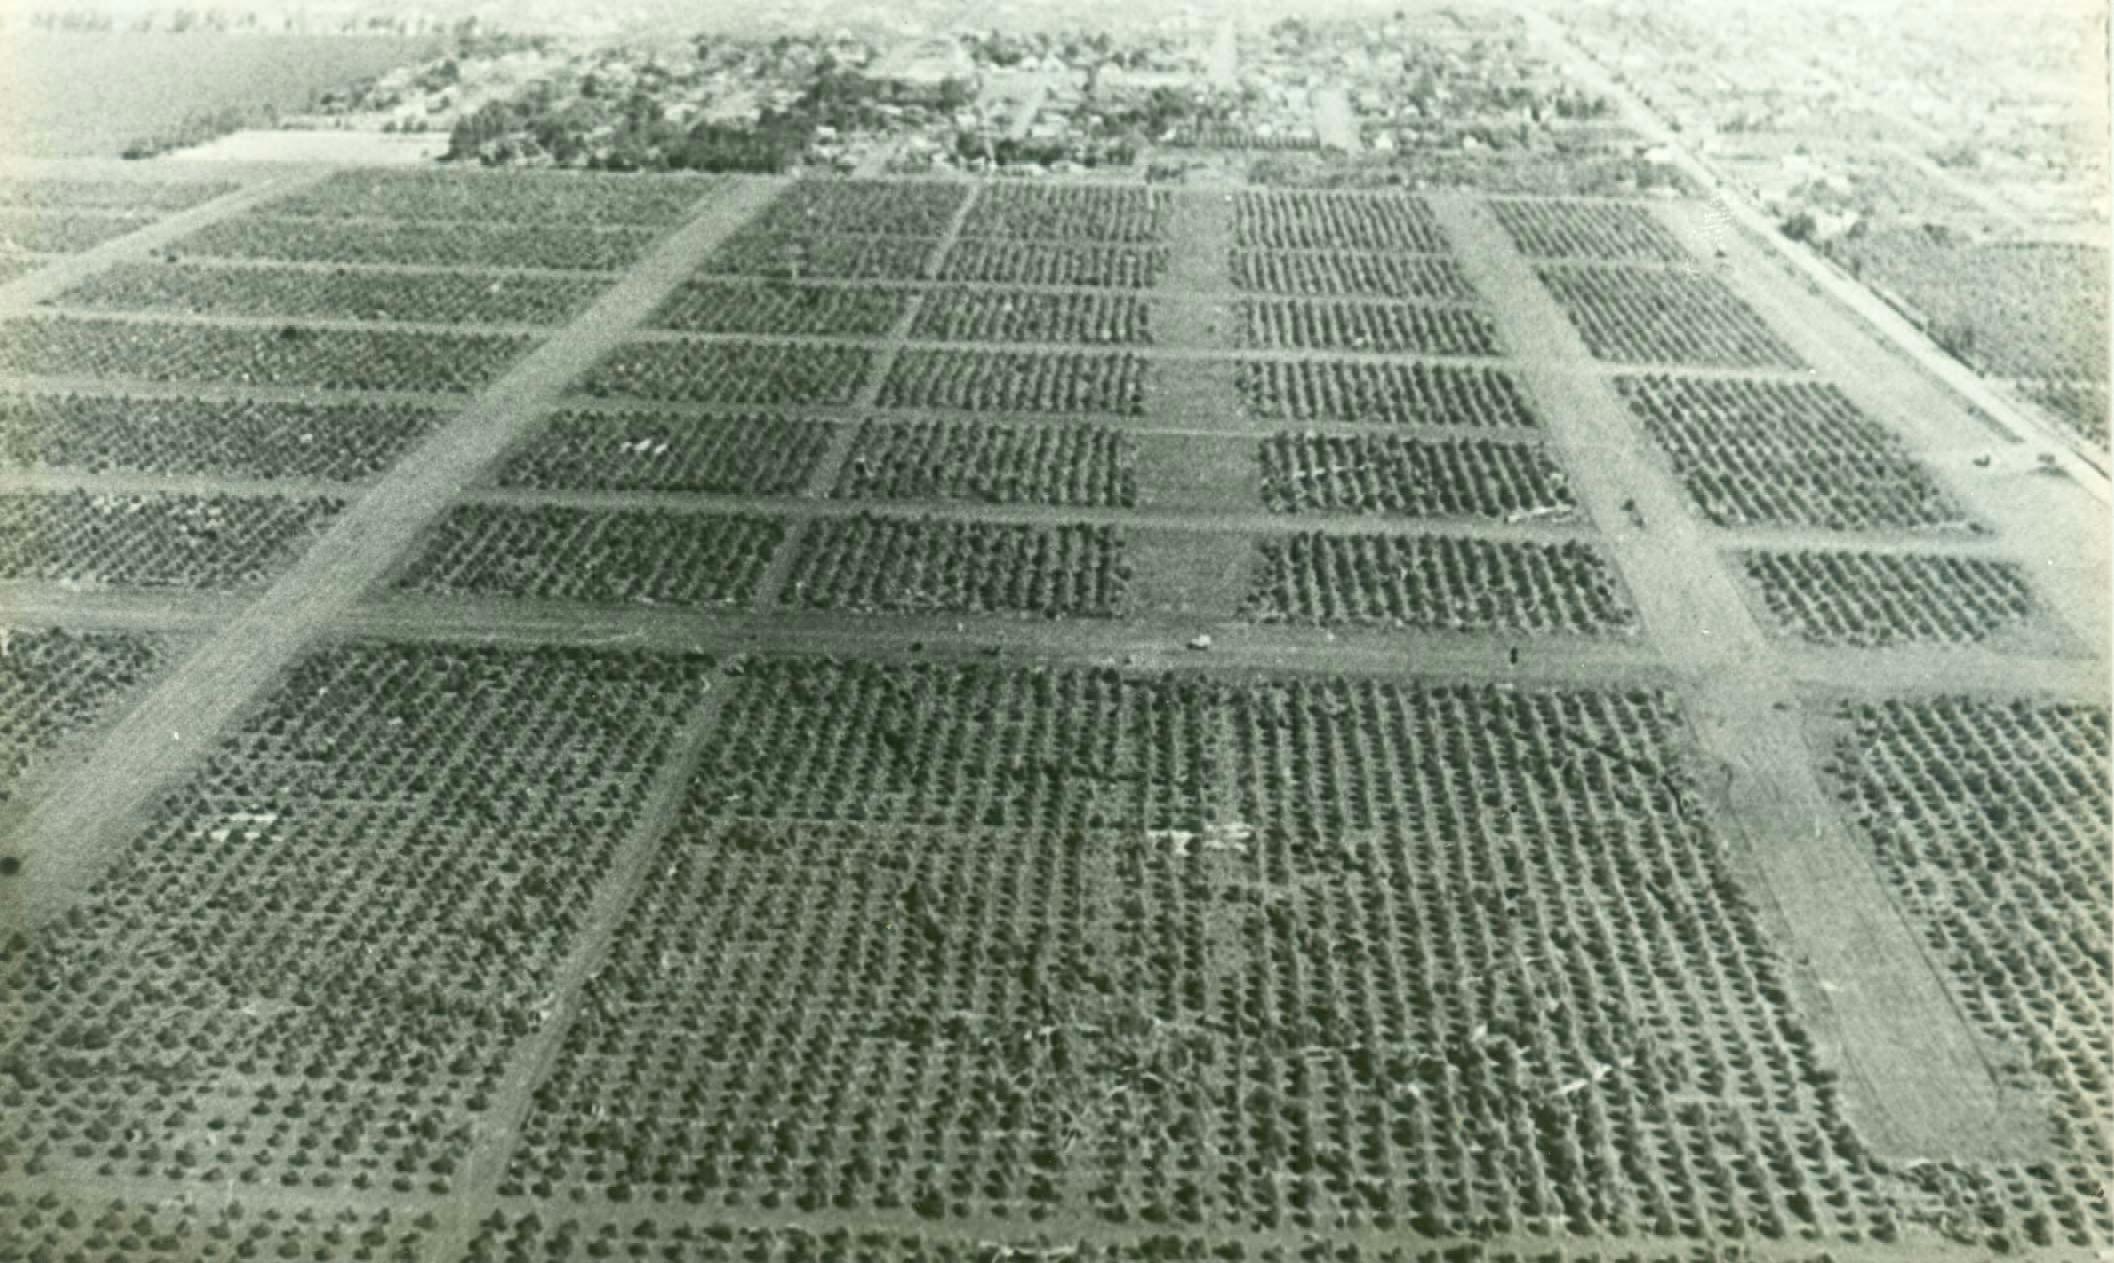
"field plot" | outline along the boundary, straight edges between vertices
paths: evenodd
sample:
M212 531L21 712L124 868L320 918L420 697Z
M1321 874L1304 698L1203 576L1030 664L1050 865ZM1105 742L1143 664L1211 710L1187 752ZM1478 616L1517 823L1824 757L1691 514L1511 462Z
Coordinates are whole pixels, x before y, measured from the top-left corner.
M1265 249L1360 250L1443 254L1449 248L1435 216L1421 198L1402 194L1333 193L1310 191L1253 191L1240 194L1234 204L1234 239L1239 246Z
M1149 243L1164 239L1173 208L1173 194L1156 188L993 183L984 185L962 224L963 237L988 237L1017 242L1026 240Z
M152 216L172 214L235 191L240 185L231 181L184 179L154 180L100 180L74 177L32 178L0 178L0 210L32 210L95 211Z
M308 1207L289 1212L277 1206L246 1207L237 1199L206 1207L187 1201L164 1203L29 1194L1 1193L0 1212L15 1221L0 1242L12 1259L128 1259L136 1256L180 1258L195 1263L228 1263L240 1259L347 1259L387 1263L414 1263L425 1256L428 1234L415 1214L347 1208L325 1213Z
M885 613L938 612L1032 614L1047 617L1115 617L1122 609L1131 574L1121 534L1111 526L1007 524L928 518L862 516L815 519L804 528L781 599L789 606Z
M1945 237L1940 230L1920 228L1845 236L1830 244L1830 253L1863 280L1883 290L1920 314L1923 325L1942 346L1982 371L1998 377L2107 379L2109 324L2108 257L2105 248L2054 242L1975 242Z
M658 231L616 227L600 229L561 224L286 219L258 212L214 223L168 246L169 254L205 258L253 259L347 265L399 265L471 268L530 268L576 271L613 271L637 262L657 238Z
M966 1217L1395 1232L1602 1231L1783 1237L1800 1228L1896 1231L1872 1167L1846 1126L1724 852L1693 812L1678 714L1655 692L1537 692L1326 680L1218 684L1178 674L779 661L752 665L704 756L687 811L584 1002L604 1019L572 1028L507 1173L510 1191L816 1210L905 1209L938 1222Z
M180 588L229 591L258 584L284 565L343 505L335 499L262 496L97 493L0 494L0 580L21 580L89 587Z
M760 415L686 417L657 413L609 413L567 412L554 416L509 458L496 479L501 486L569 490L636 490L773 495L790 495L802 489L826 450L834 427L829 423Z
M1665 363L1743 367L1801 367L1801 360L1756 315L1716 278L1674 271L1606 265L1570 264L1536 268L1539 277L1579 331L1592 355L1602 360L1635 363Z
M1032 830L1047 847L1069 832L1203 827L1205 785L1216 766L1218 735L1209 707L1210 686L1190 676L1060 668L1013 669L983 664L890 665L856 660L766 659L750 664L709 739L690 787L689 833L716 834L709 817L766 818L790 823L841 822L964 828L1001 827ZM854 917L844 928L886 931L887 924ZM1034 885L1045 898L1059 897L1055 875ZM671 851L710 837L694 836L669 842ZM774 846L757 849L754 861L769 865ZM736 947L736 935L714 935L720 946ZM645 916L664 930L676 924Z
M160 667L169 652L161 639L128 634L0 627L0 751L0 804L11 800L16 787L53 748L75 733L99 722L132 690Z
M1335 251L1286 253L1236 249L1230 258L1230 274L1237 289L1273 295L1325 297L1362 296L1468 303L1480 298L1459 266L1449 258Z
M270 214L281 217L457 220L481 223L578 225L583 228L614 226L666 227L686 218L706 196L726 186L710 178L657 176L651 179L584 172L542 173L515 170L506 172L365 170L340 172L314 186L273 201Z
M495 596L578 602L709 607L743 606L753 600L763 573L786 531L781 522L760 516L648 510L588 510L552 505L519 506L470 504L451 509L397 583L400 588L446 596Z
M927 291L909 334L914 338L948 341L1103 344L1150 344L1150 304L1143 297L1127 293L1035 292L1007 292L984 289L936 289Z
M1434 630L1510 633L1596 633L1631 630L1636 620L1608 561L1597 548L1575 541L1547 544L1451 537L1307 533L1258 541L1261 562L1243 611L1247 618L1263 622L1370 623Z
M869 236L818 236L767 230L753 222L725 240L699 267L699 272L788 279L820 278L913 280L921 278L939 239Z
M953 500L1097 507L1133 507L1137 501L1137 446L1131 435L1113 427L1081 423L1055 425L867 422L862 425L830 494L845 499Z
M1251 416L1270 420L1374 422L1422 426L1533 427L1539 424L1516 377L1502 369L1425 363L1366 362L1337 359L1242 361L1235 364L1235 385Z
M1993 1248L2082 1247L2114 1239L2114 1218L2099 1195L2114 1172L2104 1121L2114 1114L2114 1000L2106 910L2114 896L2109 880L2108 712L2100 708L2026 700L2000 701L1943 697L1844 704L1835 718L1838 735L1828 765L1846 809L1912 921L1950 974L1954 992L1971 1018L2004 1047L2021 1052L2049 1093L2057 1137L2067 1159L2061 1169L2001 1171L1992 1180L1962 1169L1932 1171L1929 1179L1972 1213L1965 1217Z
M753 226L773 233L854 234L937 238L942 235L970 192L970 186L960 183L888 181L848 179L814 179L794 182L762 212Z
M140 263L121 263L91 277L52 301L60 307L216 315L462 324L561 324L577 314L603 288L599 279L531 274L451 272L323 271L309 268Z
M909 302L908 291L819 285L740 281L720 282L693 280L676 290L651 320L654 327L692 332L877 337L890 333Z
M48 257L27 255L0 254L0 284L6 284L34 272L52 260Z
M1486 204L1522 254L1538 259L1683 261L1692 257L1646 207L1612 202L1568 202L1492 199Z
M1701 513L1719 526L1794 526L1843 531L1976 529L1973 520L1894 434L1861 412L1836 386L1815 382L1687 378L1658 374L1615 379L1616 389L1672 463L1674 472Z
M55 394L0 395L0 467L162 474L212 474L263 479L305 478L356 482L377 475L444 419L444 412L401 405L352 402L330 404Z
M640 341L623 344L582 378L576 389L588 395L661 401L758 406L840 405L849 403L873 363L870 350L840 346Z
M68 254L84 251L142 228L153 222L153 216L111 212L39 209L31 211L0 210L0 253Z
M0 323L0 373L28 376L82 377L357 390L468 392L488 384L532 346L532 338L500 334L414 332L285 326L277 328L168 324L88 318L19 318Z
M1415 439L1392 435L1322 435L1309 432L1274 434L1260 444L1263 501L1272 511L1352 513L1410 517L1565 518L1578 512L1567 478L1543 445L1485 440Z
M447 1189L467 1154L475 1116L488 1107L515 1042L540 1026L557 969L678 728L705 694L710 663L696 657L593 651L349 643L307 655L120 856L76 911L12 952L0 980L0 1057L10 1069L0 1119L0 1174L150 1176L224 1187ZM55 996L68 996L65 1022L51 1020Z
M1788 551L1748 551L1741 560L1770 615L1784 629L1816 644L1861 647L1925 644L1969 645L2014 636L2043 618L2020 568L2008 562L1967 556L1911 555L1804 549Z
M1483 310L1466 306L1353 302L1245 300L1240 305L1243 345L1260 348L1350 350L1390 353L1493 356L1501 353L1496 320Z
M1143 415L1146 360L1134 354L939 350L910 349L898 356L880 390L879 403L887 407L940 408L976 411L1076 412Z
M512 1218L501 1212L481 1223L466 1263L526 1263L530 1260L617 1256L627 1249L635 1259L649 1252L666 1263L779 1263L977 1263L1023 1256L1061 1259L1069 1263L1147 1263L1170 1260L1221 1260L1260 1263L1603 1263L1612 1258L1624 1263L1740 1263L1742 1246L1628 1250L1614 1257L1592 1246L1534 1246L1520 1250L1476 1247L1472 1255L1455 1246L1361 1245L1358 1241L1311 1236L1295 1242L1246 1243L1242 1238L1160 1232L1104 1241L1068 1241L1059 1233L1037 1234L1024 1244L973 1243L906 1230L740 1226L697 1227L680 1222L666 1228L634 1227L628 1239L617 1223L527 1214ZM1827 1263L1825 1253L1798 1257L1796 1263Z
M1010 285L1081 286L1142 289L1156 285L1166 271L1170 256L1166 248L1088 243L1027 243L998 239L963 239L955 244L942 263L938 278L944 281Z
M2066 425L2087 439L2105 448L2109 443L2109 385L2104 379L2097 381L2075 380L2046 380L2021 383L2024 393Z

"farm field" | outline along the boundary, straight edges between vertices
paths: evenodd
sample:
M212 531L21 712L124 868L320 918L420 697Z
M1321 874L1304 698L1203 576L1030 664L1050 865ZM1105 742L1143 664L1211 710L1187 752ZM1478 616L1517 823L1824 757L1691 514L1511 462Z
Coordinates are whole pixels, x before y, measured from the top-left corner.
M150 250L114 238L60 284L0 291L0 910L23 928L0 939L0 1256L417 1261L1194 1259L1427 1263L2083 1263L2113 1245L2105 924L2107 603L2093 489L2003 453L1961 402L1743 245L1697 269L1692 207L1669 200L1142 181L1120 170L1013 180L453 170L304 172L249 198L0 185L0 216L71 197L83 214L198 214Z

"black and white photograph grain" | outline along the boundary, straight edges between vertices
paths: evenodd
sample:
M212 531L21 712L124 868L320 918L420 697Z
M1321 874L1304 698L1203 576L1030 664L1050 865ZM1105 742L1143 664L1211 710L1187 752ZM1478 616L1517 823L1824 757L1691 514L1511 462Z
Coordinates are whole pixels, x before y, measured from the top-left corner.
M2114 1263L2114 458L2109 442L2110 0L0 0L0 1263Z

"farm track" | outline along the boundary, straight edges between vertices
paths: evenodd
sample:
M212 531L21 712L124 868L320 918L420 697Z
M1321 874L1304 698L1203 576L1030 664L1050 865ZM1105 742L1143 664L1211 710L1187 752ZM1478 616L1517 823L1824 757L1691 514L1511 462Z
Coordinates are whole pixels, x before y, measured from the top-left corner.
M293 661L321 629L346 610L505 448L556 402L563 387L597 360L657 305L697 260L777 191L773 181L732 182L715 191L690 221L663 239L639 266L601 296L566 332L537 347L356 500L313 547L216 636L160 682L110 735L98 756L52 787L23 828L33 860L33 919L40 922L65 910L127 836L148 804L210 751L219 733Z
M1523 369L1533 390L1555 419L1559 447L1581 430L1606 448L1631 441L1632 457L1568 461L1581 502L1603 525L1625 522L1624 502L1634 502L1650 524L1646 531L1614 527L1605 541L1641 613L1645 631L1686 674L1689 718L1706 756L1725 769L1724 805L1791 937L1786 947L1810 978L1842 988L1825 1003L1810 1006L1823 1040L1844 1063L1856 1112L1876 1148L1910 1158L2017 1159L2041 1144L1993 1078L1977 1039L1891 900L1872 863L1835 815L1804 741L1798 706L1773 651L1708 533L1688 510L1686 494L1655 463L1640 428L1604 381L1564 372L1562 354L1529 359ZM1434 196L1431 201L1481 291L1494 298L1517 346L1577 346L1576 330L1478 199Z

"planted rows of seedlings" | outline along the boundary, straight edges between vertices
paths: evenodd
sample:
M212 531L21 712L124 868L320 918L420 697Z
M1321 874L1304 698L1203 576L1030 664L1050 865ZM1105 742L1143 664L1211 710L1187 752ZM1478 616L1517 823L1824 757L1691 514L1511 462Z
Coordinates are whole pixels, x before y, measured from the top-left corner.
M1537 268L1537 274L1580 333L1591 354L1604 361L1752 367L1802 367L1802 361L1765 323L1721 282L1709 276L1667 269L1644 269L1614 265L1570 264Z
M1286 253L1235 249L1230 260L1230 274L1237 289L1273 295L1319 297L1378 297L1460 303L1477 302L1478 296L1458 264L1450 258L1338 251Z
M1235 384L1250 415L1270 420L1366 422L1424 426L1535 427L1538 423L1515 374L1494 367L1333 359L1308 360L1240 360L1235 367Z
M982 663L892 665L870 661L785 658L753 662L721 713L690 785L692 822L702 831L718 816L771 819L789 827L765 833L795 847L821 844L820 822L1024 830L1029 845L1055 849L1071 834L1203 828L1206 786L1217 774L1217 722L1210 710L1214 686L1194 675L1065 668L1011 668ZM1058 899L1062 885L1054 876L1022 890ZM756 858L769 862L773 846L761 845ZM1004 970L984 973L996 985Z
M659 230L551 223L449 222L342 220L279 217L267 209L216 222L168 246L170 255L199 258L249 259L345 265L386 265L470 268L532 268L571 271L616 271L637 262L657 239Z
M310 653L175 794L66 918L0 949L0 1177L174 1179L215 1191L249 1186L447 1191L458 1175L518 1042L543 1027L561 966L679 728L707 693L710 664L699 657L579 649L345 643Z
M306 327L219 326L51 316L0 322L0 373L28 376L74 377L356 390L469 392L488 384L532 346L532 338L496 333L450 333Z
M1234 237L1238 247L1278 250L1343 250L1443 254L1449 249L1435 214L1421 198L1404 194L1337 193L1301 190L1241 193L1234 201Z
M2109 371L2109 254L2104 246L2054 241L1975 241L1933 224L1893 230L1846 234L1828 242L1827 251L1858 277L1921 314L1920 322L1938 343L1982 372L2005 378L2077 378L2105 382Z
M0 748L0 804L9 800L18 784L62 741L101 720L132 690L156 671L167 657L167 648L160 639L132 634L0 627Z
M2046 379L2020 383L2023 392L2062 423L2102 448L2109 446L2109 389L2106 380L2062 379Z
M0 1256L12 1260L178 1258L194 1263L226 1263L255 1259L340 1259L366 1263L414 1263L424 1257L432 1221L428 1215L394 1214L386 1208L368 1211L344 1207L333 1212L305 1206L291 1212L274 1205L249 1210L237 1199L206 1208L188 1200L126 1202L122 1197L99 1202L82 1193L67 1197L0 1190L0 1218L10 1222L0 1229Z
M552 417L534 435L516 447L496 478L500 486L555 490L659 491L790 496L803 488L827 448L834 428L829 423L760 414L692 417L646 412L562 412Z
M1131 572L1121 533L1115 527L1078 524L1050 526L864 515L814 519L802 531L782 597L787 606L868 613L988 613L1113 618L1122 612Z
M243 316L462 324L561 324L577 314L603 287L597 279L524 273L405 272L122 262L80 283L55 300L57 305L74 308Z
M1552 543L1500 541L1458 537L1333 534L1314 532L1258 541L1259 565L1245 603L1244 616L1257 621L1382 625L1449 632L1540 633L1602 633L1632 629L1636 618L1606 557L1595 546L1575 541Z
M991 183L983 185L962 224L961 235L972 238L990 237L1011 241L1085 241L1147 244L1165 240L1174 198L1167 190L1137 187Z
M1539 259L1572 259L1602 261L1684 261L1691 257L1651 211L1641 206L1608 202L1593 203L1492 199L1487 204L1522 254Z
M1325 435L1308 432L1274 434L1260 444L1261 490L1264 502L1273 512L1355 513L1402 517L1567 518L1578 511L1566 476L1543 445L1475 439L1417 439L1394 435Z
M1059 1231L1039 1231L1004 1243L969 1234L954 1238L907 1230L676 1223L665 1227L648 1218L630 1225L525 1213L513 1218L501 1210L481 1221L464 1263L540 1263L578 1258L656 1260L676 1263L1003 1263L1008 1260L1057 1259L1072 1263L1414 1263L1743 1263L1750 1255L1743 1245L1634 1248L1604 1254L1600 1248L1552 1241L1514 1249L1471 1244L1423 1247L1309 1235L1295 1243L1250 1242L1240 1237L1184 1234L1149 1227L1127 1238L1076 1240ZM1825 1252L1797 1258L1796 1263L1828 1263Z
M229 181L170 180L103 180L70 178L6 179L0 179L0 209L17 210L99 211L147 216L166 216L235 191L240 185Z
M2063 1162L1979 1172L1945 1163L1918 1173L1963 1210L1959 1220L1999 1254L2066 1244L2081 1247L2114 1241L2114 1220L2101 1193L2114 1174L2105 1122L2114 1112L2114 975L2106 910L2114 898L2106 858L2111 835L2107 771L2109 726L2106 708L2061 703L1941 696L1843 704L1837 716L1841 729L1827 766L1843 804L1911 920L1948 971L1961 1006L1997 1045L2023 1059L2044 1088Z
M830 494L845 499L955 500L989 503L1133 508L1137 502L1136 442L1120 428L1082 423L1043 425L952 422L911 423L863 422Z
M1129 353L981 351L912 348L898 355L880 389L879 402L884 407L933 408L973 411L1065 412L1143 415L1147 360Z
M402 405L353 402L326 404L109 395L31 394L0 396L0 464L24 468L160 474L215 474L262 479L304 478L356 482L379 474L446 417L444 412Z
M756 218L756 227L776 233L802 233L826 236L848 234L938 238L944 233L970 193L970 186L958 183L890 181L859 179L815 179L795 182Z
M1163 247L1093 243L1043 242L1021 243L1001 239L963 238L950 249L939 270L939 280L1009 285L1080 286L1143 289L1156 285L1167 268L1171 253Z
M399 581L399 588L446 596L495 596L588 603L691 607L735 607L749 604L786 529L779 520L754 515L710 514L661 510L589 510L557 505L528 506L471 504L450 509Z
M1658 692L1549 692L1324 679L1222 683L1182 674L773 660L750 664L707 745L686 806L535 1098L501 1191L786 1213L902 1211L936 1221L1078 1222L1395 1234L1618 1233L1675 1238L1896 1237L1907 1198L1856 1138L1724 849L1705 828L1673 701Z
M362 218L405 220L454 220L509 224L568 224L590 228L614 226L668 226L688 216L704 197L726 187L718 181L689 177L642 179L586 172L540 173L515 170L502 173L361 170L340 172L313 186L270 203L273 216L325 219Z
M1245 345L1261 348L1343 350L1413 354L1494 356L1501 352L1495 318L1481 309L1460 305L1396 304L1369 302L1278 301L1246 300L1240 306Z
M700 267L700 272L784 278L916 279L921 277L940 240L968 193L967 185L846 180L812 180L795 183L722 244Z
M171 588L223 591L258 585L288 563L343 505L329 498L67 491L48 493L0 495L0 578L96 588Z
M1837 387L1819 382L1709 379L1654 374L1616 379L1617 390L1663 452L1697 508L1717 526L1792 526L1844 531L1976 529L1971 518L1894 434L1859 410Z
M1835 550L1744 551L1741 560L1769 615L1786 631L1818 645L1867 648L1906 645L1970 645L2001 639L2037 621L2037 607L2023 572L2013 563L1972 556L1914 555Z
M1101 344L1150 344L1150 304L1143 297L1129 293L1047 292L936 288L926 292L909 333L912 338L946 341Z
M0 254L69 254L83 252L154 223L154 216L97 211L58 210L0 210Z
M692 332L879 337L890 333L910 300L908 290L748 281L716 281L693 279L676 289L651 320L654 327Z
M939 239L871 236L824 236L769 229L754 221L726 238L698 268L700 274L725 274L785 279L912 280L921 278Z
M865 348L831 345L661 341L625 342L583 376L575 389L588 395L658 401L770 407L849 404L870 369L874 354Z

